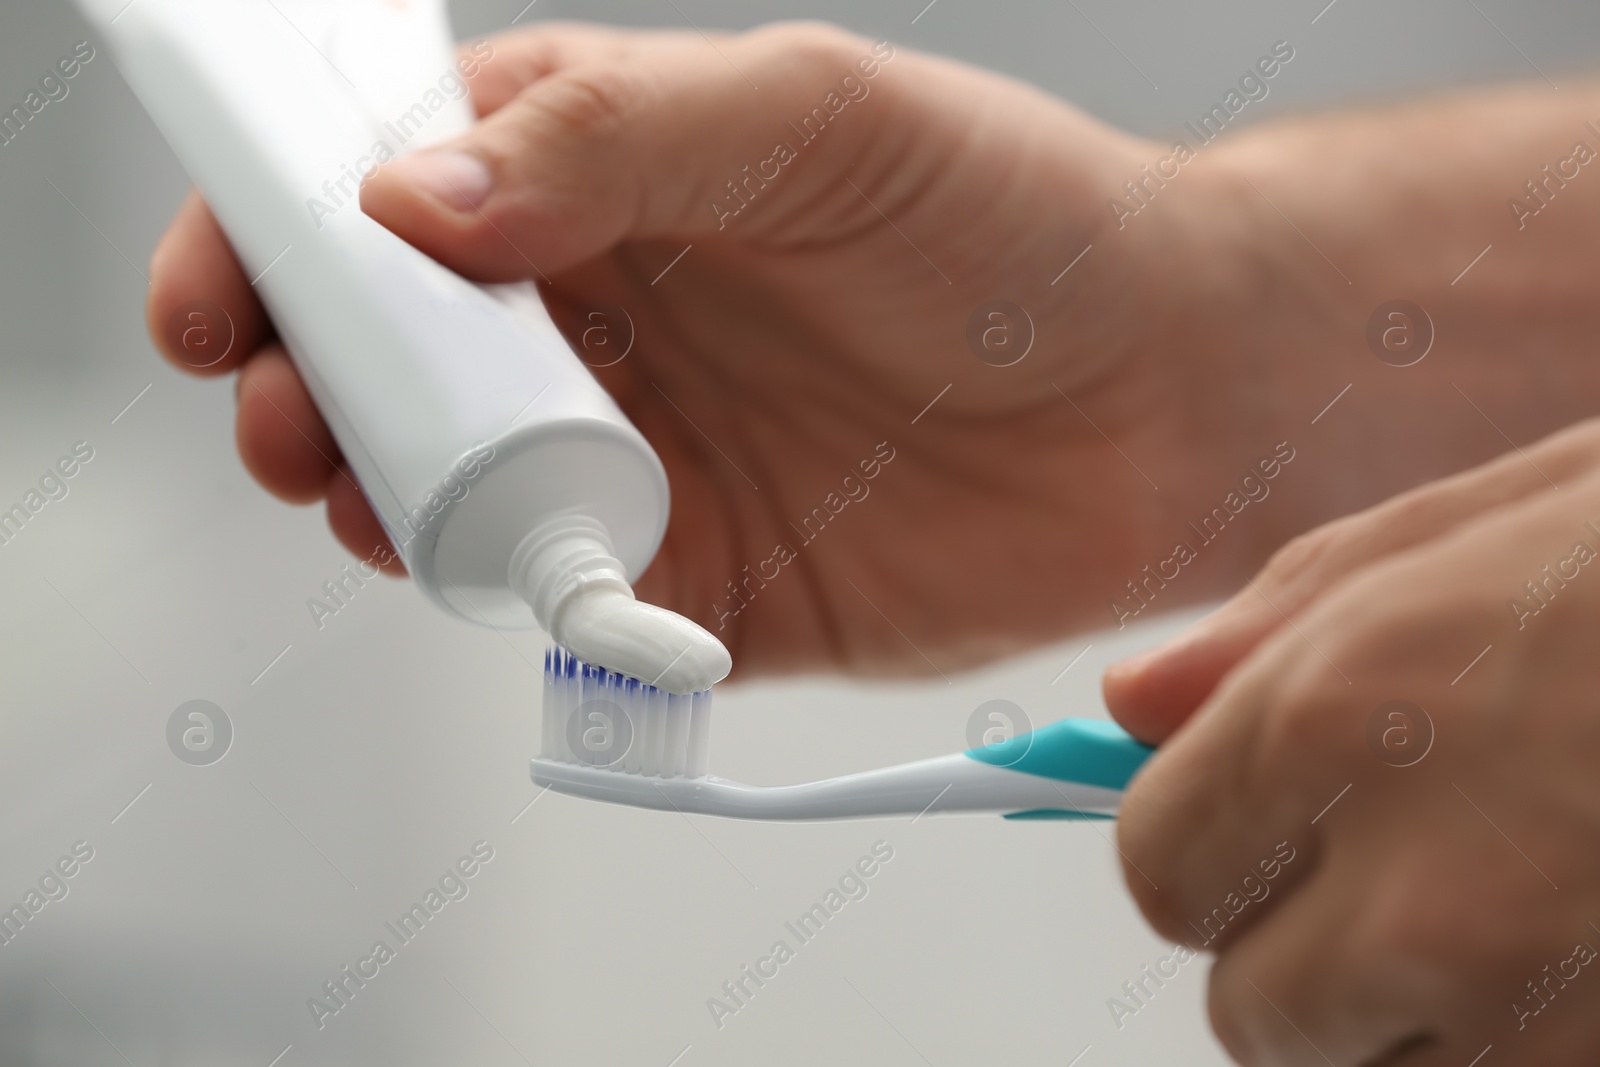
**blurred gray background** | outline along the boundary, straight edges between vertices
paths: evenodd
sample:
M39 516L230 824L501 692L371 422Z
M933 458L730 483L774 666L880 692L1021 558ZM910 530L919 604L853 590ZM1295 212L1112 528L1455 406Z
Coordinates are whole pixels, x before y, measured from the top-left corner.
M0 555L0 906L10 907L79 840L95 854L0 956L0 1064L32 1065L591 1064L1135 1065L1224 1063L1203 1022L1204 963L1193 963L1119 1030L1106 1000L1168 949L1144 929L1125 895L1108 828L954 819L779 827L707 821L536 797L525 768L535 743L537 633L507 641L447 618L402 583L372 584L318 632L303 604L346 561L317 510L281 507L249 482L233 452L231 382L186 380L156 360L142 329L145 260L188 183L103 52L17 141L0 147L0 501L9 506L80 439L95 457ZM968 0L808 3L803 0L538 0L521 21L559 17L656 26L744 27L774 18L813 17L1011 72L1138 132L1165 133L1210 104L1273 40L1290 39L1298 55L1247 119L1343 102L1378 101L1470 80L1566 78L1590 67L1600 41L1600 7L1577 0L1521 5L1506 0L1134 2L999 3ZM961 745L968 713L987 698L1014 699L1041 721L1064 713L1099 714L1098 673L1110 659L1157 639L1178 620L1090 636L944 684L866 685L809 679L719 693L718 771L753 781L789 782L949 751ZM895 850L869 889L719 1031L704 1004L881 839ZM495 851L470 888L319 1031L305 1004L480 839ZM6 0L0 7L0 100L8 109L87 32L68 6ZM165 740L169 715L191 698L217 702L237 733L225 760L200 768L178 761ZM462 37L505 26L525 0L456 3Z

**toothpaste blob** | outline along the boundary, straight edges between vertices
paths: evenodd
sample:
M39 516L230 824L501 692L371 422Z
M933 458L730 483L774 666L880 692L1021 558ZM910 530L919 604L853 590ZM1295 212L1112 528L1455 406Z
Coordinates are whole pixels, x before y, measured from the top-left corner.
M669 693L686 694L708 690L731 671L731 654L713 634L681 615L634 599L631 594L613 586L595 585L570 598L551 622L551 637L580 659L638 679Z

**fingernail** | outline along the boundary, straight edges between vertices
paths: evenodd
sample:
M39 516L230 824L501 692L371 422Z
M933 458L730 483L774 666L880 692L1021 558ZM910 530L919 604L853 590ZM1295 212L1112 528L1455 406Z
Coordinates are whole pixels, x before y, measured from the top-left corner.
M399 157L384 167L390 177L406 182L451 210L462 212L472 211L486 199L492 186L492 173L478 157L452 149L419 152Z

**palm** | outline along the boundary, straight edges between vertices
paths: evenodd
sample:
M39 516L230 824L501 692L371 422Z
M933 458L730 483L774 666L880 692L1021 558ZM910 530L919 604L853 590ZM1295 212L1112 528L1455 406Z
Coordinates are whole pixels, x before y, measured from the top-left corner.
M990 154L974 165L941 174L938 193L918 197L915 184L834 182L799 222L741 233L741 219L724 234L630 243L557 278L550 296L576 347L594 364L609 363L618 351L585 352L584 333L598 307L622 307L634 343L626 358L596 372L662 455L676 498L662 557L640 581L641 594L693 616L729 642L743 670L857 661L943 671L1084 622L1110 621L1105 606L1161 545L1128 532L1167 524L1143 521L1182 505L1189 469L1214 466L1160 410L1189 391L1147 387L1170 376L1151 372L1161 324L1147 322L1137 333L1107 307L1125 260L1114 247L1060 275L1094 238L1098 212L1062 210L1075 175ZM1101 393L1114 399L1107 421L1150 476L1172 476L1166 502L1072 403L1098 409ZM1002 313L976 351L966 335L977 308L1004 297L1026 313ZM1000 202L992 194L995 173L1031 173ZM1120 419L1113 409L1132 388L1144 410ZM1009 147L1026 142L991 129L990 137Z

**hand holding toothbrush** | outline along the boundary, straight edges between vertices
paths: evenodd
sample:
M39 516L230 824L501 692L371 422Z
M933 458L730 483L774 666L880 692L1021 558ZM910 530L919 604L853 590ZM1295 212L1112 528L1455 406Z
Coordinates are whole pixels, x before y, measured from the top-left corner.
M1600 420L1592 421L1291 541L1234 599L1166 645L1111 669L1104 683L1109 704L1124 726L1160 748L1127 793L1119 826L1128 886L1161 934L1218 953L1210 988L1210 1016L1223 1043L1243 1064L1469 1064L1492 1044L1483 1062L1593 1065L1600 1043L1600 717L1600 659ZM1295 855L1269 887L1249 877L1282 843Z

